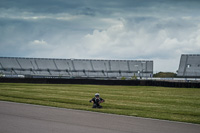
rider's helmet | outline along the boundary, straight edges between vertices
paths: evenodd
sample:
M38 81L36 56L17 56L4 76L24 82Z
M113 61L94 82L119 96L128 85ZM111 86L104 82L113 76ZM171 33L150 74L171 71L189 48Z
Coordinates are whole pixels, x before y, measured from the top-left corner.
M99 97L100 95L101 94L97 93L96 92L95 97Z

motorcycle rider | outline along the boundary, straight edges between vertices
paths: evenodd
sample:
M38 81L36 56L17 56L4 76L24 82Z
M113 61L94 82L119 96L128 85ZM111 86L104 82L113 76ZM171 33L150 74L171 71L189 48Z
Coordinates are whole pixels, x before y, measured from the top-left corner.
M105 100L101 98L99 93L96 93L94 98L92 98L89 102L93 103L93 107L91 108L101 108L103 107L99 104L105 102Z

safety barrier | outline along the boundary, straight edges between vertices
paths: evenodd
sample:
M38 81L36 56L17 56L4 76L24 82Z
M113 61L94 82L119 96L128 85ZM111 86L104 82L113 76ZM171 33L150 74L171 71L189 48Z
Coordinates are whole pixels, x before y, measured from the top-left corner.
M135 86L153 86L170 87L188 88L200 88L200 83L198 82L186 82L168 81L164 81L146 80L110 80L92 79L62 79L56 78L58 79L46 78L0 78L0 83L33 83L50 84L84 84L101 85L118 85Z

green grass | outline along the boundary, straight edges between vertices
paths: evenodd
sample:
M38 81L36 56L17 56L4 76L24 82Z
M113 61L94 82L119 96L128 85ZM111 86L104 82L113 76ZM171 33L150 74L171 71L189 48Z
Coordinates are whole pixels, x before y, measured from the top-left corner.
M0 100L5 101L9 101L25 103L35 104L58 107L84 110L100 112L116 114L143 117L161 119L194 123L200 124L200 89L189 88L170 88L164 87L130 86L115 86L93 85L71 85L67 84L63 85L51 84L16 84L0 83ZM105 99L106 102L102 104L104 109L92 109L92 104L88 102L97 92L100 93L101 97Z

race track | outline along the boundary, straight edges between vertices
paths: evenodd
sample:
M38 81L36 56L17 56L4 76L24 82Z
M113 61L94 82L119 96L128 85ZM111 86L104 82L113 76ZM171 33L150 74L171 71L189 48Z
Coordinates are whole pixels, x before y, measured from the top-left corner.
M192 124L179 122L174 122L162 120L148 119L144 118L123 116L92 112L67 109L50 107L34 105L17 103L7 102L0 101L0 133L200 133L200 125L196 124Z

